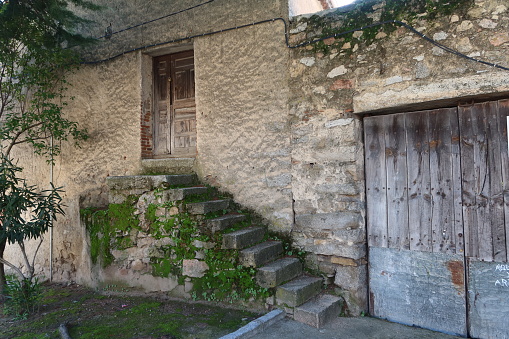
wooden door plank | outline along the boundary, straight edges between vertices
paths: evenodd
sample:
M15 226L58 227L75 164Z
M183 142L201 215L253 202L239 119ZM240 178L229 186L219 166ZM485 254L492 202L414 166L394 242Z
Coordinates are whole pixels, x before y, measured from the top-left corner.
M506 152L507 148L502 151L502 135L499 124L499 115L498 102L494 101L486 104L487 132L488 157L489 189L489 214L488 221L491 225L492 245L492 256L491 260L500 261L505 261L507 257L506 248L506 240L504 216L504 208L502 162L502 152Z
M153 152L154 156L159 156L169 154L171 150L171 144L169 134L171 122L170 103L170 92L168 84L169 84L171 57L168 54L154 59L154 107L153 132Z
M408 229L407 169L406 158L405 114L386 115L384 117L386 150L387 184L388 248L406 249L410 249L410 245Z
M504 210L505 232L506 237L505 238L506 256L505 260L501 255L500 260L503 261L509 261L509 146L508 142L507 119L509 115L509 100L502 100L498 102L499 131L500 141L500 149L502 169L502 178L503 184L501 185L503 189L503 204Z
M456 119L456 109L440 109L429 112L430 122L429 146L430 154L430 172L432 204L432 220L431 220L433 252L452 253L456 253L456 246L453 217L454 213L453 174L452 166L451 147L452 136L450 124L450 119Z
M458 109L454 108L449 120L449 124L451 132L451 153L452 175L453 204L452 225L454 233L456 253L463 254L465 250L464 235L463 210L462 209L462 183L461 164L460 141L460 135L458 115Z
M468 239L466 238L469 242L467 256L484 260L492 260L493 254L492 231L490 219L490 212L489 201L490 191L489 154L488 150L489 146L489 140L487 136L488 123L487 119L488 103L481 103L468 107L461 107L467 116L463 120L461 133L462 141L462 163L464 194L464 205L465 231L468 232ZM463 162L464 156L469 158L464 164Z
M367 212L367 221L368 243L369 247L387 247L388 242L387 229L386 175L385 160L385 134L384 130L383 117L366 117L364 120L365 148L366 186Z
M478 257L477 232L476 193L476 183L475 158L475 145L476 143L473 126L476 120L473 116L473 106L460 106L458 109L458 116L460 129L461 167L462 189L462 202L464 229L465 253L467 257Z
M489 204L490 188L489 146L488 126L487 113L489 110L489 103L480 103L474 105L473 110L476 119L474 123L474 131L477 138L476 146L475 159L476 170L478 171L476 186L477 186L477 199L476 204L478 231L477 234L477 239L479 250L479 259L491 261L493 256L493 245L492 241L493 237L490 216L490 208Z
M172 67L171 71L172 79L171 93L172 103L171 109L172 113L171 134L172 155L185 156L194 156L196 153L196 122L195 97L194 64L194 55L193 51L186 51L172 55Z
M408 212L410 243L410 250L430 252L432 248L431 243L432 239L431 226L431 211L430 179L429 146L428 140L429 126L429 113L425 111L423 112L411 113L406 116L407 164L408 162Z

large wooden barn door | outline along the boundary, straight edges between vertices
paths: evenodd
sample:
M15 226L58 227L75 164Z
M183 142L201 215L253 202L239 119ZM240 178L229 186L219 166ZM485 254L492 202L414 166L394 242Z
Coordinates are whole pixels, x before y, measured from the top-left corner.
M192 50L174 54L161 56L154 59L154 105L155 109L154 120L154 157L177 156L194 156L196 152L196 119L195 96L194 67L194 58Z
M500 316L491 314L501 309L502 300L492 302L497 292L509 297L509 278L504 290L501 276L507 273L500 264L507 262L508 230L506 219L509 215L508 172L508 158L507 131L508 100L463 107L371 117L365 118L368 238L370 270L370 310L373 315L391 320L464 336L475 333L481 338L488 332L492 338L496 332L509 335L509 330Z

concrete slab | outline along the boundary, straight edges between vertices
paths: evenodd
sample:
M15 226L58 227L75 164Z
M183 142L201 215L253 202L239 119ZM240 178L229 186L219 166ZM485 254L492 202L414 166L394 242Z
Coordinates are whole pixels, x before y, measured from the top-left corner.
M337 317L319 329L303 324L291 319L287 318L273 324L262 332L253 334L248 338L255 339L296 339L300 338L327 339L406 339L410 338L415 339L451 339L460 337L454 336L419 328L407 326L378 319L369 317L348 318L342 317Z

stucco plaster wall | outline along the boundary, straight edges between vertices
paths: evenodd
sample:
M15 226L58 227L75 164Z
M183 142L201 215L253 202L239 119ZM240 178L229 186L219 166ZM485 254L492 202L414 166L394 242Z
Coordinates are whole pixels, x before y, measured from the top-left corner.
M108 63L92 66L83 66L68 78L70 85L70 95L76 96L66 109L68 118L78 122L81 128L86 128L89 133L89 139L81 143L79 148L75 147L73 142L62 142L62 153L56 157L53 171L54 185L64 189L65 216L60 216L53 228L53 278L58 281L74 280L87 283L91 278L86 232L80 221L79 214L80 208L105 205L108 198L108 191L105 182L107 176L122 175L139 172L140 163L139 136L140 94L139 55L132 54ZM14 156L19 158L20 162L30 183L37 184L43 188L48 187L50 178L50 166L46 164L46 160L33 155L28 146L16 150ZM46 233L39 257L38 271L49 278L50 236Z
M53 278L58 281L74 280L82 283L95 284L105 276L90 264L87 233L79 218L79 210L84 207L106 205L109 193L105 181L107 176L142 174L140 143L140 115L150 110L151 81L147 81L151 67L150 56L165 54L183 48L194 48L196 73L198 148L196 168L201 179L232 193L236 201L254 209L272 223L277 231L289 232L293 221L292 206L288 117L287 50L284 44L284 28L281 22L269 23L210 36L129 53L108 61L83 66L68 78L70 84L69 95L76 97L65 110L69 117L88 130L90 138L77 149L70 142L62 144L62 154L56 158L54 169L54 182L56 186L63 186L66 216L60 217L54 228ZM83 52L87 61L102 60L131 49L183 37L279 17L287 17L288 8L284 1L236 1L218 0L197 9L117 34L108 40L103 39ZM101 1L96 2L105 6L104 10L95 13L81 12L84 16L96 20L94 24L82 28L93 36L100 36L111 22L114 31L159 17L171 12L199 4L205 1L180 0L169 6L167 1ZM49 180L49 168L43 159L33 156L28 149L19 149L20 164L25 167L27 176L35 183L47 184ZM47 234L39 259L38 271L49 277L49 237ZM16 258L16 251L10 248L10 258Z

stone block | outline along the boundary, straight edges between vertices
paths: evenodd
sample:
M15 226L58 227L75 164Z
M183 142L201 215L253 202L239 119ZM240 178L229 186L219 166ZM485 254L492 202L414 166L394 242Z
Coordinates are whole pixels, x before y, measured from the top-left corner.
M209 268L207 264L203 261L198 260L194 259L184 259L183 261L183 265L182 274L185 276L198 278L203 277L205 273Z
M316 229L326 229L335 230L351 228L357 228L362 225L363 221L361 214L356 212L348 212L344 212L326 213L312 214L308 214L300 215L296 216L296 227L299 229L313 228Z
M332 295L325 294L315 298L300 306L295 308L294 313L294 318L295 320L317 328L321 328L325 324L335 318L338 317L341 311L341 307L342 299Z
M261 241L265 234L265 229L262 227L251 227L243 229L230 233L224 234L222 247L226 249L242 249L253 245Z
M161 202L168 201L177 201L182 200L186 197L191 195L195 195L206 194L207 192L207 188L205 187L187 187L189 188L170 189L162 192L162 195Z
M296 277L302 273L302 264L299 259L295 258L282 258L260 268L257 273L256 277L258 285L265 288L270 288L275 287L279 285L284 282L288 281Z
M243 266L250 267L259 267L265 264L278 258L282 254L283 250L282 243L278 241L269 241L262 243L241 251L239 253L239 261Z
M365 264L361 266L338 266L336 269L335 279L334 283L343 289L348 290L357 290L367 285L367 269Z
M213 233L226 229L233 226L234 225L245 220L245 215L237 214L229 214L220 217L209 220L206 223L206 228Z
M141 163L142 167L145 172L157 173L182 174L188 174L193 172L193 165L194 167L195 158L169 158L165 159L143 159Z
M366 257L366 244L354 244L350 245L330 239L323 241L319 240L319 241L312 244L306 245L304 248L305 250L316 254L327 255L334 255L349 258L356 260Z
M283 304L290 307L294 307L298 306L302 304L317 294L318 294L322 287L322 278L304 276L293 280L283 285L278 287L276 291L276 299L278 304Z
M229 206L230 200L215 200L211 201L201 202L195 203L191 203L186 205L187 211L191 214L197 215L204 214L211 212L215 212L227 209Z

